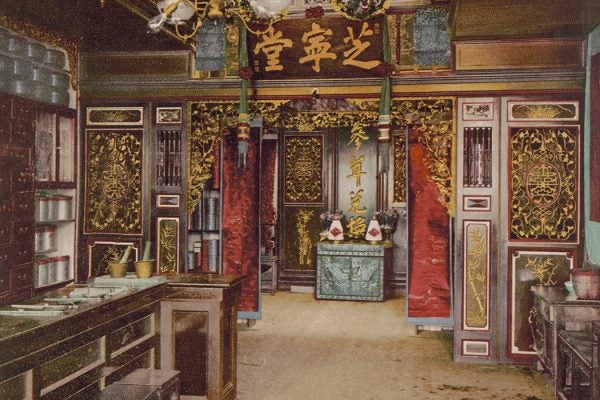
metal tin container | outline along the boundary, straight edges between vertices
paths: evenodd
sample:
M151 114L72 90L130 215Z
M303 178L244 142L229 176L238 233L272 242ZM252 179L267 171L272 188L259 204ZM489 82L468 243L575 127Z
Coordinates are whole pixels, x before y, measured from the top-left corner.
M69 256L67 255L60 256L54 257L55 263L55 268L57 272L56 275L56 280L59 282L63 282L69 279Z
M32 42L28 42L26 45L26 56L30 59L37 62L43 62L45 55L46 51L46 47L40 43Z
M65 59L66 61L65 55L62 51L54 49L46 49L44 59L44 63L55 68L63 69L65 66Z
M58 89L63 90L68 90L70 85L70 78L68 74L64 73L51 72L49 77L50 79L49 83L55 88L56 91Z
M26 40L22 37L17 35L9 34L8 39L8 51L13 55L22 57L26 56L27 52L26 47Z
M36 260L36 278L37 286L40 287L48 285L49 276L49 272L48 268L49 260L48 258L44 258Z
M44 194L40 194L36 196L35 220L38 222L44 222L48 220L48 207L49 197Z
M56 236L55 232L57 227L53 225L45 225L43 226L39 226L35 228L35 252L44 252L53 250L56 246Z
M57 207L57 220L72 220L72 204L73 200L72 196L62 195L58 195L54 197L57 203L56 209Z
M58 91L52 90L50 93L50 101L51 103L61 105L68 106L69 102L69 93L66 91Z
M48 212L47 216L48 220L53 221L57 220L58 214L58 197L56 196L48 196Z
M15 78L25 80L31 80L33 77L33 68L31 62L26 60L18 59L12 59L12 76Z

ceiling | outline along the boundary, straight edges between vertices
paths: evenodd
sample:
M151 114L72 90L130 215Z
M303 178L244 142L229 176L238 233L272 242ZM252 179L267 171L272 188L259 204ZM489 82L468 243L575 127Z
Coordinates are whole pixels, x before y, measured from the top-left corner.
M178 50L188 48L165 31L158 34L147 33L147 19L157 14L156 0L0 0L0 14L34 24L66 36L80 45L82 51L131 51ZM451 0L450 21L453 40L528 38L539 37L562 37L583 36L600 24L600 0Z

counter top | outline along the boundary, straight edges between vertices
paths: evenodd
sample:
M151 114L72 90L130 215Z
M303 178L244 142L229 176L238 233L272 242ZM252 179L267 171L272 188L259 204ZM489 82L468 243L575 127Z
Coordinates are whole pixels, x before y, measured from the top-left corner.
M539 295L544 301L555 304L585 305L600 305L600 300L591 300L579 299L574 295L570 295L564 287L556 286L546 286L536 285L531 287L532 292Z
M89 284L74 284L19 302L20 308L16 305L7 305L0 307L0 311L13 315L0 315L0 349L6 339L13 339L17 336L29 337L39 328L51 325L66 326L78 316L86 312L104 313L108 310L134 300L141 296L149 296L154 293L159 292L151 296L153 301L158 301L164 297L164 289L169 286L178 287L187 286L207 288L206 287L224 288L241 284L244 276L236 275L198 274L175 274L171 275L159 275L148 278L136 279L129 276L122 278L112 278L105 276L95 278L96 282ZM72 308L59 312L50 312L45 315L39 312L27 312L27 307L45 305L52 305L64 304ZM116 287L120 288L105 296L97 296L98 291Z

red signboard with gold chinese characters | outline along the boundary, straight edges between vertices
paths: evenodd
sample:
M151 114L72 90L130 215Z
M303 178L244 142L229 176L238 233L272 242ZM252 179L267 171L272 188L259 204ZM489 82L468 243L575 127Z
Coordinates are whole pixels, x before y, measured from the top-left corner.
M259 35L249 34L248 40L250 63L254 71L253 79L266 79L363 77L380 76L378 70L383 58L381 25L382 21L381 17L363 21L354 21L343 18L311 19L291 19L278 22Z

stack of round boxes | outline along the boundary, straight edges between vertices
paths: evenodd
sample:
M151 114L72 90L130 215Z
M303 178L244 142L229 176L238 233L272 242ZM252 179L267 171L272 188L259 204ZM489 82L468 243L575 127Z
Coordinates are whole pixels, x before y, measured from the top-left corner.
M69 106L70 75L65 70L65 53L60 50L48 48L43 44L29 40L21 36L12 33L7 30L0 28L0 91L13 93L20 96L31 98L48 103Z
M50 224L52 222L68 221L72 219L72 204L73 200L71 196L61 195L48 195L39 191L36 200L35 214L36 222L41 223L35 229L35 250L37 254L56 251L56 225ZM64 281L70 279L69 272L69 262L70 258L68 255L54 256L49 256L45 255L36 259L36 266L35 270L37 287L41 287Z

